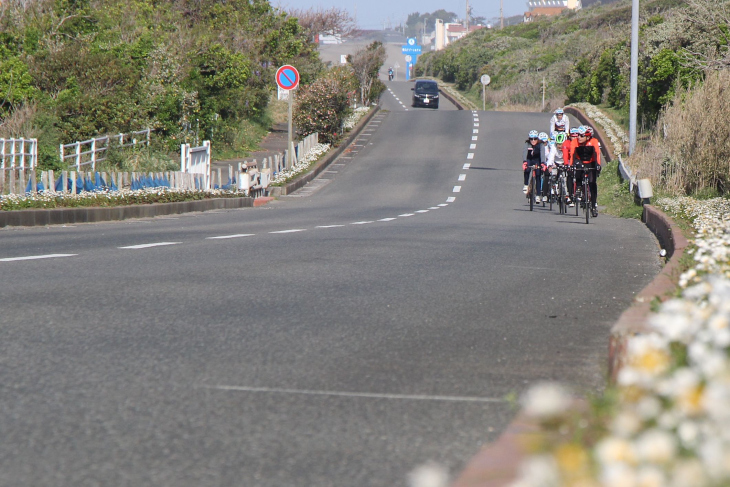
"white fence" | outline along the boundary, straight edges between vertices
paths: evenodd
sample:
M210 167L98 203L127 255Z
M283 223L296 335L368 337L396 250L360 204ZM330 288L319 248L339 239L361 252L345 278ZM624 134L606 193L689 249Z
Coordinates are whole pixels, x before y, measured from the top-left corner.
M211 148L210 141L204 141L202 146L196 147L192 147L188 144L181 144L181 172L188 174L202 174L204 178L204 187L200 188L207 190L211 188L210 180L211 160Z
M93 138L85 141L79 141L69 144L60 144L60 158L63 163L70 162L69 166L75 166L78 172L82 166L91 165L91 170L95 171L97 162L105 160L107 151L111 146L112 141L119 141L115 146L119 148L136 146L137 145L145 145L149 146L150 140L151 128L141 131ZM142 140L137 140L139 136L144 136Z
M37 139L0 139L0 169L9 169L13 168L28 169L33 169L37 166L38 152L38 146Z

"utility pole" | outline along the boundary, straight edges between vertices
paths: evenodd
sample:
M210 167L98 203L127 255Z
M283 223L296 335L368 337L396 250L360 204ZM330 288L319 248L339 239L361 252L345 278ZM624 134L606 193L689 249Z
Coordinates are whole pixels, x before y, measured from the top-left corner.
M639 35L639 0L633 0L632 9L632 29L631 52L630 94L630 111L629 144L629 155L633 155L637 140L637 122L638 90L638 57Z
M468 35L469 31L469 0L466 0L466 13L465 22L466 32Z
M503 0L500 0L500 29L504 29L504 25L503 6Z

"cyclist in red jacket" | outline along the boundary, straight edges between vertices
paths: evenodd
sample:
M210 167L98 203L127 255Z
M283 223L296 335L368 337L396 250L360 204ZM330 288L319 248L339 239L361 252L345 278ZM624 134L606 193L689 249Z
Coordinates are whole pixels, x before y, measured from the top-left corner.
M587 171L576 171L575 178L577 188L582 185L584 176L588 178L591 195L591 199L590 203L592 216L597 218L597 188L596 179L601 170L600 159L600 149L597 149L595 144L590 144L586 132L586 128L582 126L578 129L577 145L574 146L572 161L574 168L581 168L590 169Z

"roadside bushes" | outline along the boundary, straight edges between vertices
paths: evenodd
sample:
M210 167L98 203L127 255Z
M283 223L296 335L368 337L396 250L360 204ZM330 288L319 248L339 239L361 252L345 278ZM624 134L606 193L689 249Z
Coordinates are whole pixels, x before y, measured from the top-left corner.
M333 143L341 135L343 122L350 112L350 107L356 95L357 81L349 67L338 67L332 69L324 76L307 86L303 86L298 90L293 120L296 125L298 133L303 136L318 132L320 143Z
M639 149L630 162L641 178L649 178L654 186L675 195L687 194L712 195L730 193L730 70L708 72L703 83L698 83L695 87L681 90L676 94L671 105L663 111L647 145Z

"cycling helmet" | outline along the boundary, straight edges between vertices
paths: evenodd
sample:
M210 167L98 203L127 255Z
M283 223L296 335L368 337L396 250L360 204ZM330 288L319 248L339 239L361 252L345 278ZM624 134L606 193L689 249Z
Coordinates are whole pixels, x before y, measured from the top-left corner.
M578 134L579 136L583 136L586 135L586 127L582 126L581 126L576 130L578 130Z
M540 132L538 136L539 139L543 142L549 141L548 140L548 134L544 132Z
M570 129L570 135L575 137L576 136L578 135L578 128L576 127L574 127Z
M556 120L554 126L555 124L555 130L558 131L564 132L565 130L566 124L565 120Z
M566 134L563 132L556 134L555 140L556 144L561 144L565 142L567 138Z
M564 114L564 110L561 108L559 108L555 110L555 114L557 115L560 114Z
M535 130L531 130L528 135L528 137L532 139L537 138L538 138L538 132Z
M586 132L586 136L589 137L589 138L593 136L594 132L592 127L588 126L585 127Z

